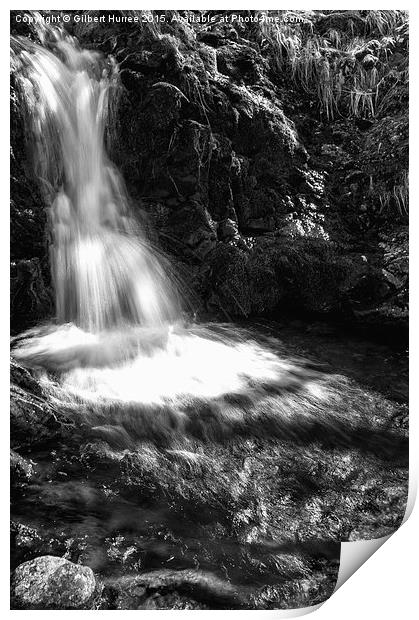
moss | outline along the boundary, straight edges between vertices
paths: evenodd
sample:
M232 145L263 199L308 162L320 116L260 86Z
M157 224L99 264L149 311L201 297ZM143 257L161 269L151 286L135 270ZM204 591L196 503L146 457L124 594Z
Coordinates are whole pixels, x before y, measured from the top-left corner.
M352 261L340 256L328 243L313 239L304 240L278 239L257 239L252 248L247 250L240 249L232 244L219 244L211 256L211 276L210 287L213 292L211 302L227 315L246 317L252 315L271 314L282 309L301 309L314 312L329 312L339 307L357 276Z

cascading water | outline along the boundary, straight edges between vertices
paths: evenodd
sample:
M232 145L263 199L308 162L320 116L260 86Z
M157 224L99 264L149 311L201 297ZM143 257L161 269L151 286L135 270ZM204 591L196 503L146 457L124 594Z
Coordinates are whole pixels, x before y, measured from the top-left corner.
M158 255L145 243L140 230L130 212L121 177L106 155L104 147L104 131L109 109L116 94L117 69L112 61L105 61L99 54L80 49L76 41L64 32L44 25L38 29L42 45L20 40L15 41L21 52L14 55L15 67L26 102L33 132L38 177L48 190L52 242L50 252L58 323L71 322L90 333L128 325L163 325L177 316L176 295Z

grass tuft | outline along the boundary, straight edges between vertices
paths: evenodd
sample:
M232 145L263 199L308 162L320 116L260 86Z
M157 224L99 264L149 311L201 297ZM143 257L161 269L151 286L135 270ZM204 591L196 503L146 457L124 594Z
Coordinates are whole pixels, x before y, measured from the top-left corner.
M278 11L279 21L265 20L259 21L260 43L269 49L274 68L281 74L290 73L294 84L317 99L320 113L330 119L338 115L360 118L371 118L385 111L385 102L394 87L407 86L408 80L407 64L408 22L407 11L391 10L373 11L330 11L325 13L318 11ZM261 17L266 13L260 12Z

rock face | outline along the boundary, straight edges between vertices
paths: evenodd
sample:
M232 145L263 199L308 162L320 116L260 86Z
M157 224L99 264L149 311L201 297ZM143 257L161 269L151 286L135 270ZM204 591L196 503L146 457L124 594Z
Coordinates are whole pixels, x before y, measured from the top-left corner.
M43 201L38 184L32 173L29 154L31 146L26 143L23 105L12 78L11 89L11 203L10 208L11 230L11 331L18 331L35 324L33 323L52 314L52 299L49 274L46 221L47 223L46 206Z
M74 564L62 558L51 556L43 556L21 564L14 572L12 578L12 600L13 608L28 609L75 609L86 608L93 597L96 585L96 581L93 572L90 568Z
M34 443L38 444L43 442L47 442L61 434L65 424L65 415L58 423L54 410L44 396L42 389L27 369L12 361L11 366L11 386L10 405L11 427L11 445L14 450L26 450Z
M112 123L108 144L111 156L122 171L140 221L150 222L158 241L191 289L196 309L233 318L301 311L334 314L349 320L371 324L406 325L407 303L404 278L388 278L382 235L387 238L386 245L407 252L406 231L408 138L407 89L407 18L400 12L357 11L303 14L312 25L274 26L235 22L216 19L202 28L191 19L199 12L165 11L163 20L133 24L75 24L69 26L82 45L114 56L120 66L121 88L119 107ZM24 135L19 94L12 90L12 149L13 209L12 213L13 315L16 327L51 313L44 208L22 145ZM340 92L326 92L324 78L309 77L312 67L298 64L312 45L319 45L320 75L326 62L337 83L346 82ZM380 77L375 103L366 96L359 101L345 93L359 93L356 86L361 78L372 84ZM290 27L305 47L294 58L287 44ZM353 52L346 52L340 42L354 39ZM369 290L369 298L362 298L362 291Z
M52 313L52 296L50 288L45 284L45 277L42 271L40 261L36 256L31 258L13 261L11 265L11 300L13 311L13 325L19 325L20 329L30 326L36 321L44 318Z

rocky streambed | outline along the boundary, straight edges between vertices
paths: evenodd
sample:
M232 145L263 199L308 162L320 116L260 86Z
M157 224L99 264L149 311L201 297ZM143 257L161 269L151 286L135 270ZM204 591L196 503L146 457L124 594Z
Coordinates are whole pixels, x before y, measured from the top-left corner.
M168 407L106 407L93 413L83 402L70 407L48 397L36 375L12 361L12 607L30 609L265 609L310 606L328 598L333 591L339 569L340 541L374 539L394 532L403 519L407 496L408 464L407 442L406 363L403 351L346 334L329 325L292 323L247 325L248 335L287 360L294 360L295 369L280 386L265 385L258 400L225 393L222 403L200 398L179 413ZM303 396L308 382L313 386L339 386L339 394L315 406Z

